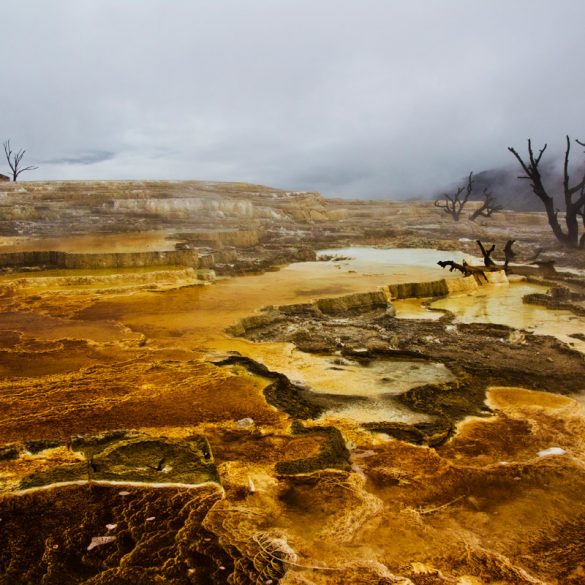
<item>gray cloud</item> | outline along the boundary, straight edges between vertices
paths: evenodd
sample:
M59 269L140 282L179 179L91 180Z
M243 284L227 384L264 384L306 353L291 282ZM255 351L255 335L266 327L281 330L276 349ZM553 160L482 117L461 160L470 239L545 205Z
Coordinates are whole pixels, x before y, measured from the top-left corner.
M116 154L117 153L105 151L95 151L91 152L81 152L72 156L66 156L59 158L55 158L41 161L41 164L54 165L90 165L115 158Z
M360 197L406 197L423 195L470 172L514 163L505 147L523 147L527 136L560 150L565 132L584 137L582 109L585 81L580 69L585 4L580 0L565 0L555 6L546 0L444 0L436 3L425 0L246 0L124 0L6 0L3 5L3 42L0 105L3 114L2 139L11 137L14 147L26 147L29 162L45 161L28 179L137 178L239 180L297 189L321 190L326 195Z

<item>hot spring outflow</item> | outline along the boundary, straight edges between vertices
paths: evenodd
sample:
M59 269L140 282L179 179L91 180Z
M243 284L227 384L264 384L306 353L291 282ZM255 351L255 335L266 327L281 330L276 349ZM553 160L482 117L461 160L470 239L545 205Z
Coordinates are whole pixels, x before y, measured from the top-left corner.
M568 494L583 481L571 458L579 456L574 431L584 424L572 398L555 394L575 391L583 381L583 358L556 339L531 334L545 324L568 334L578 321L533 305L522 308L521 295L538 287L524 283L469 287L435 267L439 251L347 249L342 260L293 264L278 271L219 281L214 286L181 282L158 290L122 271L99 286L54 279L53 286L41 285L46 273L34 274L0 300L8 310L0 314L0 364L12 378L1 382L0 404L10 415L0 427L9 446L0 452L4 494L0 536L15 558L32 559L26 569L36 579L42 557L66 574L83 565L85 572L132 571L155 550L159 556L146 569L161 576L170 564L198 582L222 583L229 574L250 582L260 575L276 582L292 571L343 576L342 582L356 582L364 576L400 574L414 581L421 575L403 564L405 550L420 556L428 543L420 541L421 528L446 544L429 552L450 577L462 534L472 534L482 545L468 550L466 572L473 576L475 566L500 568L520 577L515 562L491 551L475 524L489 531L492 514L506 524L507 544L527 552L524 527L515 526L518 497L526 510L525 494L540 489L543 476L556 493ZM530 534L543 534L540 511L555 510L546 521L568 522L549 490L539 497L539 514L529 514ZM428 299L393 300L445 291L451 294L428 306ZM37 521L34 534L24 525L32 513ZM118 564L117 553L139 564ZM24 437L23 416L35 438ZM67 509L47 504L56 500L68 502ZM17 374L17 364L29 364L28 371ZM418 305L404 320L404 307ZM509 328L520 323L533 331Z

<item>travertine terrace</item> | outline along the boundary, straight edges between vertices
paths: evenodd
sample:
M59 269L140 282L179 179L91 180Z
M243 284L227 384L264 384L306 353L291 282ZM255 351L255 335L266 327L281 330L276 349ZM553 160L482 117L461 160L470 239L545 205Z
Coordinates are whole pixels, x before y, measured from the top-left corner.
M0 195L0 584L202 584L412 584L416 585L577 584L585 581L585 472L585 338L583 257L556 249L543 214L503 212L486 221L454 223L429 202L347 201L253 185L194 182L60 182L2 183ZM478 254L476 239L497 245L496 256L508 239L516 239L517 261L554 260L557 267L522 266L514 274L492 273L483 282L440 269L435 259ZM328 259L317 260L318 250L327 250Z

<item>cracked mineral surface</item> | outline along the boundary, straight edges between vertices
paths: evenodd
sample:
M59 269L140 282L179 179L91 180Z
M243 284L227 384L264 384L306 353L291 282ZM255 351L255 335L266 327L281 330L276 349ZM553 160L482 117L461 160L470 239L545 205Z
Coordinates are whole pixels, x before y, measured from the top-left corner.
M314 193L292 193L236 183L7 183L0 205L0 585L319 584L509 585L524 584L576 585L585 582L585 358L582 260L554 249L542 214L499 213L490 222L450 224L432 204L327 200ZM550 247L549 257L575 270L541 273L531 265L478 280L442 270L435 263L440 259L477 262L476 238L503 244L512 234L518 241L519 259L530 258L542 243Z

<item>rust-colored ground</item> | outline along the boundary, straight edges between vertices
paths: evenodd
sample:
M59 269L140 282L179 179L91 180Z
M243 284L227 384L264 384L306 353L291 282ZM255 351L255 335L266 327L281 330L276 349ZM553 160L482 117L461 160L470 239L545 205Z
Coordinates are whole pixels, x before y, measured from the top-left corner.
M161 292L62 294L57 290L18 290L0 299L0 463L0 479L5 491L0 500L0 584L86 585L248 583L319 584L323 583L484 584L579 584L585 582L585 427L584 406L574 398L510 387L492 387L487 398L491 416L463 420L451 440L434 449L370 433L351 421L309 421L293 428L291 418L268 403L262 392L272 380L238 366L220 367L211 363L232 349L262 360L273 369L291 354L291 345L230 340L220 330L272 298L292 301L291 283L299 277L275 273L210 287ZM18 492L20 479L66 465L86 464L86 459L71 447L72 435L93 435L121 429L140 431L149 437L170 437L178 441L197 432L208 439L221 485L149 487L85 483ZM93 536L116 537L88 551ZM30 441L47 441L47 448L31 452ZM335 291L317 281L315 290ZM306 465L309 473L290 472ZM550 447L561 451L542 455Z

